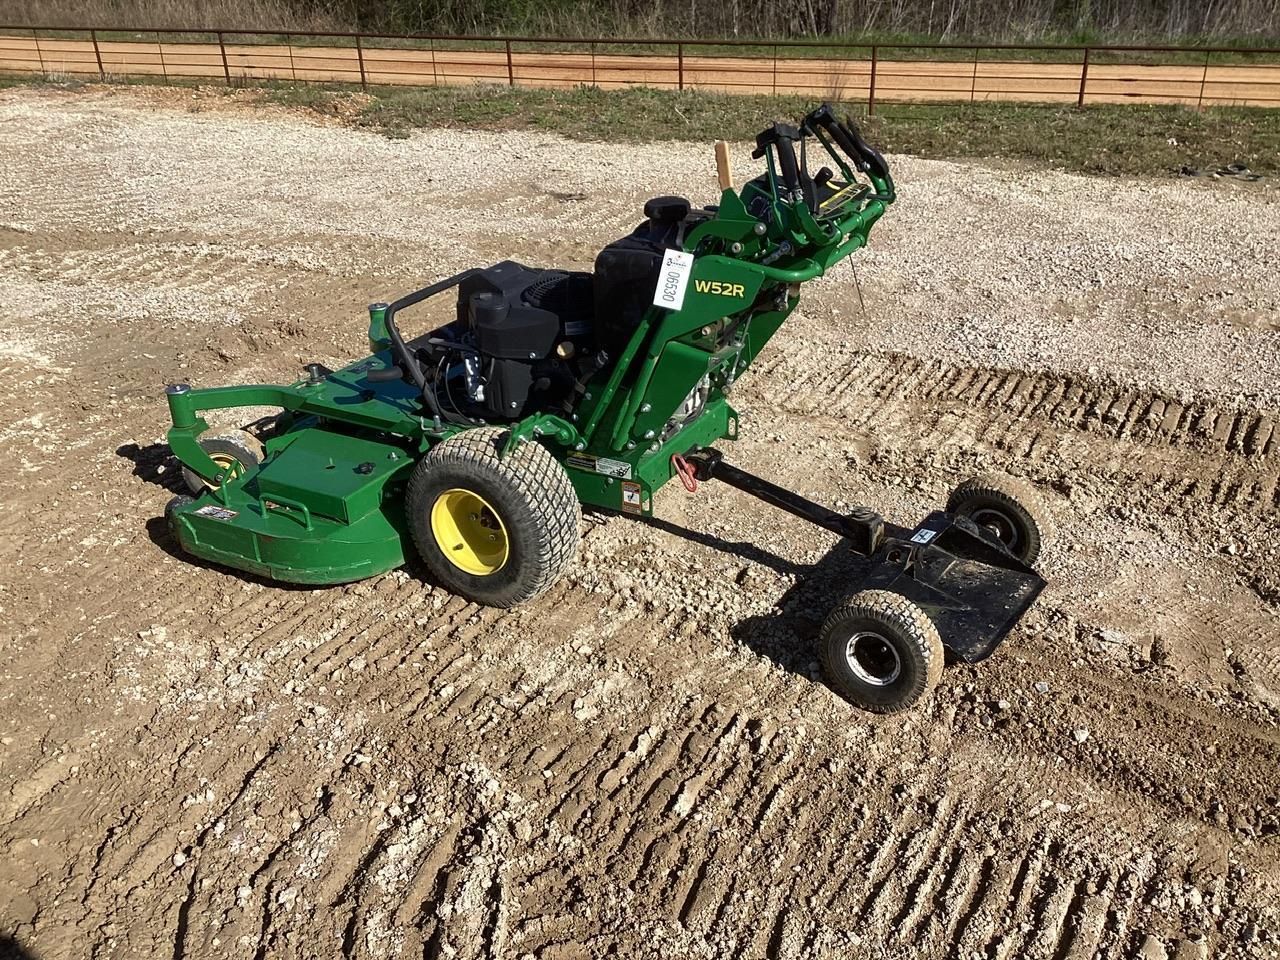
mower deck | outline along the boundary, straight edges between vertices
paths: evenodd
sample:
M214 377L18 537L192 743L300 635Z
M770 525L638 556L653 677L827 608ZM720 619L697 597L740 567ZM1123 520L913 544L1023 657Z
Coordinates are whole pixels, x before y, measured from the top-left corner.
M405 532L399 492L415 461L402 444L315 426L288 434L269 444L267 460L257 471L234 478L171 512L170 519L182 549L206 560L270 578L306 584L332 584L362 579L400 567L405 561Z

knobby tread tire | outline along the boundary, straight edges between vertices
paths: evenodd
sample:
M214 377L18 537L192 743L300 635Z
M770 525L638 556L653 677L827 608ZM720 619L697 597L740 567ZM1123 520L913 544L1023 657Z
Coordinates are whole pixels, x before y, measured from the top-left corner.
M504 458L498 456L509 432L503 428L474 428L463 431L435 446L419 463L412 474L406 493L406 509L411 535L419 553L437 581L452 592L489 606L510 607L530 600L553 585L574 558L580 537L581 507L565 468L538 442L521 443ZM476 576L457 568L440 550L431 529L431 509L438 495L455 486L475 491L497 509L508 534L510 555L503 569L486 576Z
M985 505L1004 510L1018 525L1026 541L1018 551L1011 551L1028 565L1034 564L1039 557L1044 544L1053 535L1048 512L1038 491L1029 482L997 473L987 473L963 481L951 492L946 505L947 512L965 517L974 509Z
M265 447L254 435L243 430L231 430L217 433L209 432L198 438L198 444L209 454L225 454L234 457L246 471L251 471L261 463L265 456ZM197 495L212 486L188 467L184 466L182 472L188 490Z
M864 590L843 601L828 615L821 629L821 661L827 677L836 691L856 705L871 712L886 714L908 709L930 692L941 678L945 656L942 641L934 624L923 610L905 596L887 590ZM876 687L861 681L850 668L845 653L848 636L862 630L874 630L894 645L902 664L902 675L888 687Z

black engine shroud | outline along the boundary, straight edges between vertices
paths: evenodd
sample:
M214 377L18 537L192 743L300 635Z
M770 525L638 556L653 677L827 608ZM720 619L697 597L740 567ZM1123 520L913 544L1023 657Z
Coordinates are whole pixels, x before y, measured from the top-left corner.
M566 403L578 385L617 360L648 310L665 248L679 246L685 230L711 215L705 211L691 211L687 199L660 196L645 205L646 219L630 234L607 245L597 256L593 273L531 268L509 260L473 273L459 284L455 320L410 343L432 378L436 400L444 409L489 420L515 419Z

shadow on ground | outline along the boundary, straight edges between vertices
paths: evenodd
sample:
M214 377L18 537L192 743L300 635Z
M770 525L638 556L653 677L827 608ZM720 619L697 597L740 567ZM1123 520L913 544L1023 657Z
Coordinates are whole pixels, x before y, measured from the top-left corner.
M0 934L0 960L36 960L35 955L28 950L15 938L6 934Z

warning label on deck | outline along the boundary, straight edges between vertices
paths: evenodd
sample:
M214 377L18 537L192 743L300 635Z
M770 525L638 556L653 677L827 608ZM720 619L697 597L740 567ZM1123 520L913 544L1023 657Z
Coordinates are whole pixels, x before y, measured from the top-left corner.
M622 502L622 510L629 513L642 513L642 496L640 484L633 482L625 481L621 484Z
M215 505L210 504L202 507L193 512L197 515L224 521L232 520L238 515L236 511L231 510Z
M577 469L609 476L624 480L632 478L632 469L630 463L583 453L573 453L566 458L566 462L571 467Z

